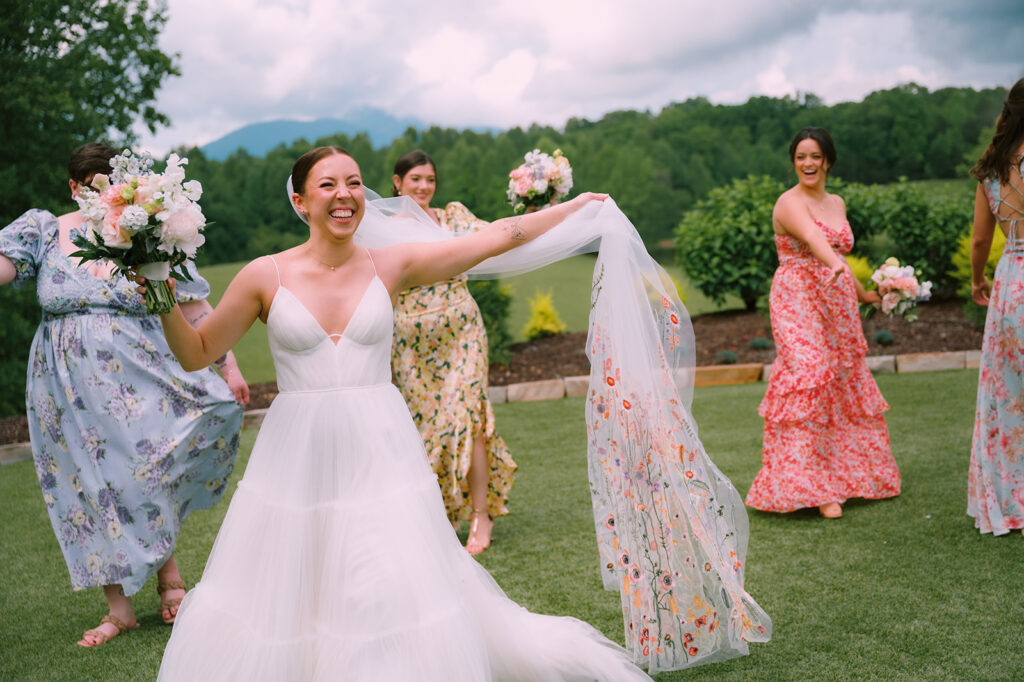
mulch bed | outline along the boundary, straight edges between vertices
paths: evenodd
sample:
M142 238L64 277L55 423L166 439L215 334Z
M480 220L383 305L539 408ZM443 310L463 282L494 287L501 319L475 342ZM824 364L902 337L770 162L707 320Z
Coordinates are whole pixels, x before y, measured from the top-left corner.
M878 314L863 323L870 355L878 355L944 351L972 350L981 349L982 332L974 329L962 311L962 303L958 301L928 302L920 306L921 317L912 324ZM585 354L586 332L564 334L512 345L512 358L508 366L493 365L490 369L489 378L491 385L503 385L528 381L589 374L589 364ZM751 349L751 342L755 337L772 338L768 319L755 312L741 311L726 311L699 316L693 320L697 349L696 365L701 366L716 364L718 354L727 349L735 353L738 363L771 363L775 356L774 349ZM26 416L0 418L0 444L28 441L28 429ZM276 383L252 385L250 409L267 407L277 393ZM874 333L887 328L895 339L891 345L883 346L873 340Z

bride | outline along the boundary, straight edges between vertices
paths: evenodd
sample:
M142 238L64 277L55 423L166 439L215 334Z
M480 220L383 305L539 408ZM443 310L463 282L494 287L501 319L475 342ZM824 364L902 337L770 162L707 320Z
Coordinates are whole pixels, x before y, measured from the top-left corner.
M243 267L203 326L191 328L176 308L161 318L169 345L186 369L203 368L241 337L258 317L266 324L280 392L267 414L201 580L183 601L160 671L160 680L649 680L635 662L654 672L708 663L747 653L747 642L769 639L771 620L743 589L748 529L743 500L704 452L689 412L693 371L693 330L666 273L651 260L633 226L606 195L588 194L533 214L499 220L478 232L456 238L435 228L416 206L394 198L367 203L356 160L338 147L320 147L305 154L293 165L292 205L311 229L307 243ZM587 353L592 366L587 406L589 472L604 585L621 593L627 651L578 619L532 614L508 599L485 570L463 551L450 525L411 416L388 374L394 296L411 286L446 279L466 270L476 278L521 272L598 246Z
M216 309L196 331L176 308L161 318L168 341L185 370L204 368L238 340L257 318L266 323L280 391L263 424L243 478L233 498L202 579L184 600L161 666L159 680L478 680L649 679L622 650L581 620L532 614L508 599L483 568L464 552L448 522L417 431L399 392L390 384L389 363L394 295L412 286L447 279L480 261L537 237L589 202L604 200L604 195L584 194L561 206L531 215L501 220L478 233L452 242L404 244L369 251L352 240L367 208L359 167L343 149L326 147L312 150L295 163L293 204L310 222L310 240L296 248L249 263L232 282Z

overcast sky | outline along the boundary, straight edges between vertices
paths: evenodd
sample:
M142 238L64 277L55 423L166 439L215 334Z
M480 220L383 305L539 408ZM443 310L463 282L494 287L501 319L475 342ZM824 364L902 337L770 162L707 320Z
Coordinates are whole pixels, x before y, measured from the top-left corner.
M179 144L205 144L247 123L283 118L343 117L351 108L374 107L448 127L528 125L535 122L560 126L571 116L597 118L614 109L659 109L671 102L702 95L717 103L739 103L756 94L778 96L812 91L829 103L860 99L871 91L913 81L932 89L948 86L1007 87L1024 74L1024 0L717 0L300 0L169 0L169 20L161 40L164 51L180 53L181 76L168 80L158 96L158 109L171 116L171 127L142 135L142 144L160 154Z

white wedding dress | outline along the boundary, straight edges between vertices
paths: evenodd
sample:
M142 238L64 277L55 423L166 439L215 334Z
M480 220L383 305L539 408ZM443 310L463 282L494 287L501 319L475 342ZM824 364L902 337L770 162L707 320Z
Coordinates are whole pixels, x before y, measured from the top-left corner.
M573 618L536 615L511 601L460 544L445 515L438 484L428 465L422 442L400 393L390 382L389 359L392 337L392 305L385 284L373 277L342 336L330 337L287 286L279 285L266 324L280 392L266 415L244 476L235 492L202 578L182 603L160 670L159 681L269 680L274 682L320 680L478 682L485 680L650 680L620 648L587 624Z

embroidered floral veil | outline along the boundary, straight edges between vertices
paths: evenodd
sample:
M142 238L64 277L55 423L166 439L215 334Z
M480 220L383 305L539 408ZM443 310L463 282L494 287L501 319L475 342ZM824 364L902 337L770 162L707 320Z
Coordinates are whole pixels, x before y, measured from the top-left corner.
M690 319L668 274L650 257L634 227L611 198L588 204L541 237L470 269L469 277L484 279L519 274L577 254L596 251L587 352L592 367L585 411L588 435L588 466L603 581L606 589L619 591L624 618L625 644L635 661L654 673L722 660L747 653L747 642L769 640L772 621L743 588L749 529L745 507L738 492L704 452L690 411L694 372L694 338ZM402 242L459 238L439 227L408 197L368 200L355 240L370 249Z

